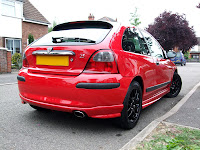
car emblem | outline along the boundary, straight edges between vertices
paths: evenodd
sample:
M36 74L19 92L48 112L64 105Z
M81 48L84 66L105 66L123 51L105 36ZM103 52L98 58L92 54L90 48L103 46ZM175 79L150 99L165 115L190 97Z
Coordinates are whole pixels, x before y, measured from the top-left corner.
M53 49L53 47L48 47L47 49L47 53L50 54L50 53Z

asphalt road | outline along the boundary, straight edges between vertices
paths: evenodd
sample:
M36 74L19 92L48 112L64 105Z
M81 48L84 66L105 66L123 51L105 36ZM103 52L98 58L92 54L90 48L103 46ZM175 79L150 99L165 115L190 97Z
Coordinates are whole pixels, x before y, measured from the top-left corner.
M17 83L17 72L13 72L15 73L1 74L0 75L0 85L5 84L9 84L12 83L10 84Z
M200 64L189 64L188 62L187 66L178 66L179 72L183 81L183 85L181 93L175 98L171 99L167 98L163 98L142 111L141 117L136 127L131 130L123 130L114 124L112 119L107 120L95 119L79 119L68 113L52 111L48 112L38 112L27 105L22 105L19 97L17 84L8 84L4 85L4 83L11 83L16 82L17 73L7 74L0 74L0 149L12 149L23 150L27 149L32 150L49 150L53 149L66 150L115 150L119 149L135 136L139 132L155 119L163 115L169 110L200 81Z

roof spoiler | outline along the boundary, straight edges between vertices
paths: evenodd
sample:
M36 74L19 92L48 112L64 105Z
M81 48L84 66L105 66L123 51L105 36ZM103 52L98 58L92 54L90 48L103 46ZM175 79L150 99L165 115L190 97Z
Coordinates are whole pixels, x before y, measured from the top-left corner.
M58 25L53 28L53 31L67 30L74 29L91 28L96 28L105 29L109 29L113 28L113 25L111 23L102 21L78 21L74 22L69 22L61 24Z

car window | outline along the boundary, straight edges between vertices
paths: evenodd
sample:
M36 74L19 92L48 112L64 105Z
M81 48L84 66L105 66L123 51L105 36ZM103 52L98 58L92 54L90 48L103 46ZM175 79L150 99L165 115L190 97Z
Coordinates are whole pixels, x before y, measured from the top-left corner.
M152 35L145 31L141 30L142 33L146 40L146 41L151 53L151 56L160 58L164 58L164 54L161 46L160 45L155 39Z
M181 58L181 53L179 53L181 52L177 53L176 57Z
M32 46L45 45L65 45L78 44L76 45L80 44L82 45L87 44L96 43L96 44L101 42L108 34L110 30L110 29L92 28L83 28L81 29L73 29L65 30L53 31L47 34L41 38L37 41L32 44ZM54 42L53 39L60 39L64 42ZM94 41L95 42L90 42L90 41Z
M127 28L124 33L123 35L122 42L122 46L123 50L136 53L143 54L147 54L147 55L151 53L149 51L147 45L143 37L139 31L135 28Z

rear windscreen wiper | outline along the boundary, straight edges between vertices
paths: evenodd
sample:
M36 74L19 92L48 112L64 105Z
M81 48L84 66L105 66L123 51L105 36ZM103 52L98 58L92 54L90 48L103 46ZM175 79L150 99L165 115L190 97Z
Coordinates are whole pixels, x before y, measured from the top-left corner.
M73 38L59 37L52 37L52 42L55 43L71 42L79 42L92 43L96 43L96 41L90 39L80 38Z

